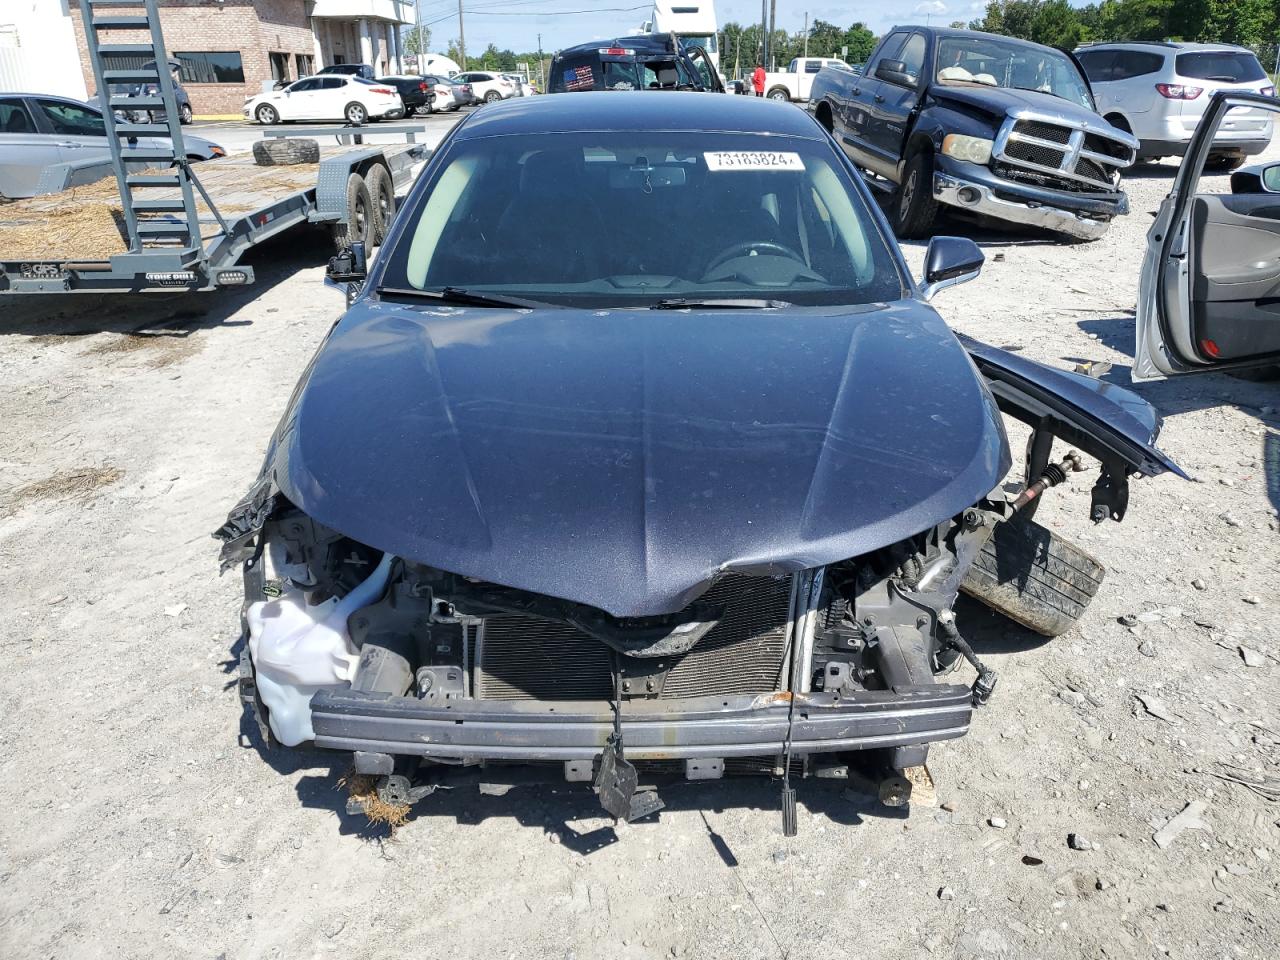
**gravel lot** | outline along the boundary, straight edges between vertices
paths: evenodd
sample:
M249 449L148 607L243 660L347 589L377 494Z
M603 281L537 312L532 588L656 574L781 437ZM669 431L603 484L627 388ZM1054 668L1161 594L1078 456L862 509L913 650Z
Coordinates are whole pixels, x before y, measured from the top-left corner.
M1050 644L968 607L968 629L1002 681L967 739L933 748L930 765L938 797L897 812L831 782L800 783L800 836L782 838L776 784L735 781L671 788L659 820L611 831L587 789L537 788L496 796L455 793L430 797L394 839L346 814L332 758L313 751L264 756L234 691L238 576L218 578L211 532L255 476L266 441L302 368L342 305L322 284L320 238L283 241L254 255L260 283L240 292L170 298L25 300L0 306L0 638L3 645L0 782L0 954L6 958L387 956L852 958L881 956L1274 958L1280 954L1280 533L1280 386L1213 376L1137 387L1166 416L1162 445L1196 478L1136 482L1123 526L1088 524L1088 480L1050 493L1038 519L1075 537L1110 568L1107 582L1079 628ZM1174 168L1142 167L1129 182L1134 212L1101 241L1083 246L982 233L989 264L980 280L940 296L937 306L957 329L1060 367L1098 359L1114 364L1104 379L1127 385L1142 239ZM1204 805L1201 822L1160 849L1152 834L1192 800ZM1228 778L1270 777L1271 799Z

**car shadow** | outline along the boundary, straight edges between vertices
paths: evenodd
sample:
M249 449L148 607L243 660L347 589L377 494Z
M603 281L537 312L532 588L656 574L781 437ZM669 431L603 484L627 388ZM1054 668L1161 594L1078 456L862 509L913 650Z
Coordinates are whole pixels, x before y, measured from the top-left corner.
M241 261L254 269L256 280L253 284L204 292L179 291L138 294L111 294L81 293L17 295L0 293L0 335L68 338L110 332L140 336L185 337L197 330L220 326L248 326L248 322L229 319L245 305L301 270L326 263L334 248L326 231L303 228L286 232L252 248ZM343 301L335 296L335 317Z
M980 656L987 653L1006 654L1031 651L1043 647L1054 639L1035 632L1016 623L972 597L962 594L957 599L955 606L956 623L963 626L964 636Z

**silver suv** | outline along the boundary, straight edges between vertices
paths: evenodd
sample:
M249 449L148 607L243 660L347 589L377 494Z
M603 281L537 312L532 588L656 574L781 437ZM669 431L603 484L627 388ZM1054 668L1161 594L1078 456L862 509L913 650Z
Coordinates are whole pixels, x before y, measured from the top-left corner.
M1133 133L1141 142L1139 159L1183 155L1214 91L1226 89L1275 96L1275 88L1254 54L1246 49L1222 44L1135 41L1089 45L1076 50L1095 94L1098 111L1114 125ZM1241 165L1246 157L1260 153L1270 144L1273 128L1272 115L1260 109L1235 108L1216 134L1209 165L1217 169L1233 169Z

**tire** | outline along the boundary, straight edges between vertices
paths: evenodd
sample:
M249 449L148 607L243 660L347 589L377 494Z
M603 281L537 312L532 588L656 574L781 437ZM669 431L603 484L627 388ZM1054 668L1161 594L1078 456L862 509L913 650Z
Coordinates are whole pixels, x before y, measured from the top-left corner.
M318 140L306 138L270 138L254 142L252 148L255 163L260 166L273 166L294 165L306 163L318 163L320 158Z
M484 103L495 103L502 99L501 94L496 91L490 91L485 94L484 99Z
M791 102L791 97L789 91L784 87L775 87L768 92L767 97L772 100L783 102Z
M1219 173L1233 172L1244 164L1245 158L1241 156L1226 154L1228 155L1211 155L1207 158L1204 170Z
M335 224L332 229L333 240L338 251L341 252L349 248L353 242L362 241L368 244L371 236L373 206L368 185L359 173L351 173L348 179L346 193L346 223Z
M179 113L180 123L184 125L188 125L192 122L194 117L192 108L189 103L184 103L179 108Z
M910 156L906 164L902 181L895 194L893 204L893 225L897 236L902 239L917 239L929 235L938 210L938 202L933 198L932 159L928 153L919 152Z
M1105 568L1091 556L1034 521L1015 516L1012 520L1000 523L975 560L960 586L962 591L1017 623L1045 636L1055 637L1067 631L1079 620L1096 594L1105 576Z
M370 232L372 245L381 245L385 240L396 211L396 201L393 181L388 168L380 164L376 164L367 171L366 183L371 200L371 225Z
M263 104L255 109L255 118L262 126L279 124L280 117L278 111L273 107L267 104Z
M369 119L368 109L362 104L354 101L344 106L343 115L349 124L356 126L364 125Z

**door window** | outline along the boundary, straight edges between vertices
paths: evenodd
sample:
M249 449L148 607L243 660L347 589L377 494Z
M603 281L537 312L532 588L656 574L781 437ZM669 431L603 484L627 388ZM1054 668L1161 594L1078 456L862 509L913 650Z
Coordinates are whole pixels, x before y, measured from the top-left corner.
M36 132L35 126L24 105L19 100L0 100L0 134L6 133L13 134L24 134Z
M1156 53L1133 51L1120 51L1116 53L1112 79L1123 80L1149 75L1157 72L1164 66L1164 57Z
M105 136L105 125L101 114L70 102L53 100L38 100L37 104L56 134L76 136Z
M922 73L926 51L926 41L924 36L920 34L913 34L905 44L898 59L902 60L904 67L904 72L917 82Z
M899 60L899 55L909 35L906 31L899 31L890 35L883 45L879 56L871 66L869 73L874 76L875 70L883 60Z
M1078 53L1077 58L1084 68L1087 78L1091 83L1108 82L1117 79L1114 74L1117 52L1108 50L1095 50Z
M320 78L311 78L298 81L288 88L288 92L293 93L309 92L319 89L322 81Z
M343 87L347 85L346 80L340 77L327 77L319 79L317 89L324 90L335 90Z
M820 61L810 60L805 63L805 73L816 74L821 70L823 64Z

